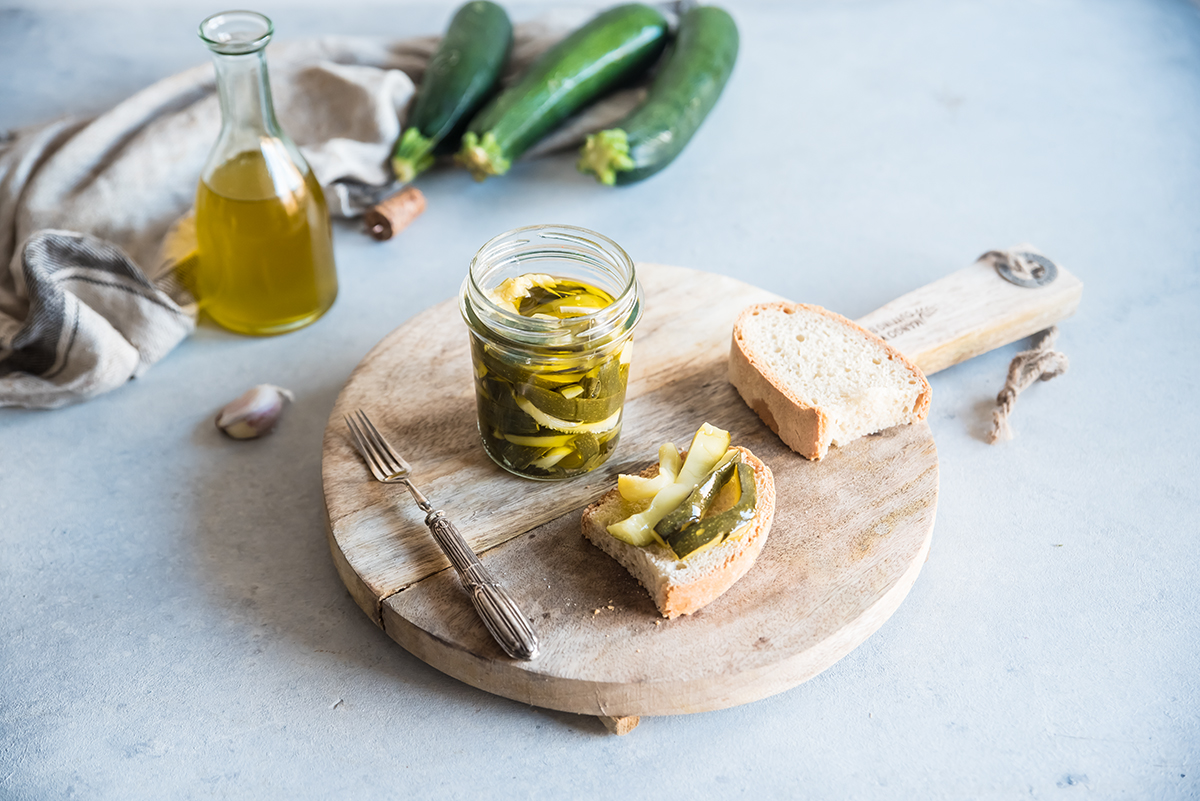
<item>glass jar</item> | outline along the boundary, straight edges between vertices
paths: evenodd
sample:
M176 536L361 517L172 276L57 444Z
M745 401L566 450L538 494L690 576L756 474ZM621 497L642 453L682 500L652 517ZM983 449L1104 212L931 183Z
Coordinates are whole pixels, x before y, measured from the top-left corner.
M201 310L219 325L236 332L259 335L279 334L305 326L322 316L333 304L338 290L333 250L331 224L322 190L296 145L282 132L275 117L264 52L274 30L269 18L251 11L227 11L209 17L200 24L200 36L213 55L222 116L221 131L202 171L196 199L197 267L191 283Z
M516 229L490 240L475 255L460 294L460 309L469 329L476 392L479 430L485 451L501 467L520 476L545 480L565 479L589 472L607 461L619 439L632 347L632 332L642 313L643 297L631 258L613 241L587 229L563 225L539 225Z

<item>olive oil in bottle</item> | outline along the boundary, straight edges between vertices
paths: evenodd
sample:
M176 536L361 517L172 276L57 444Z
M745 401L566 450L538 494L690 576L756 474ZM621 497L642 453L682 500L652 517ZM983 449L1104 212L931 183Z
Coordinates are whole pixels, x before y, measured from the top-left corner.
M315 321L329 309L338 294L331 226L322 190L300 152L281 130L274 113L263 50L274 32L269 19L253 12L231 11L211 16L200 25L201 38L213 53L222 115L221 131L201 175L196 200L198 263L191 282L201 310L217 324L241 334L270 335L291 331Z
M203 311L224 328L247 334L283 333L313 321L330 307L338 294L328 215L321 188L309 170L302 172L287 160L272 173L262 151L248 151L217 167L199 186L196 205L199 264L194 282Z

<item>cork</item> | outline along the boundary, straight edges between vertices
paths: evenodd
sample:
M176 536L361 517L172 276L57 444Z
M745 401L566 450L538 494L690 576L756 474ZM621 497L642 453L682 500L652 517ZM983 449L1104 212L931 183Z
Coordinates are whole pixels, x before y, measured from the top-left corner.
M378 241L388 240L403 230L426 209L426 199L419 189L410 186L365 212L364 221L368 233Z

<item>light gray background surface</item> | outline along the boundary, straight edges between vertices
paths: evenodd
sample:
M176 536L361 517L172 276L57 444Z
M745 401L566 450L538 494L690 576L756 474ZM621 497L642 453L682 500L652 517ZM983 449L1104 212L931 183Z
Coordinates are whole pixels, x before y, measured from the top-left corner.
M742 31L742 55L724 98L682 157L669 170L636 187L606 190L577 174L568 156L519 165L508 177L477 185L461 172L437 171L422 182L430 210L397 240L379 245L345 224L336 231L342 294L330 314L308 329L276 339L245 339L206 326L140 380L86 404L54 412L0 411L0 798L484 798L1200 798L1200 558L1197 554L1200 363L1200 11L1185 0L869 0L729 3ZM1061 328L1071 372L1020 397L1012 443L985 445L990 408L1016 344L933 376L932 424L941 457L941 496L931 555L908 600L874 637L819 677L785 694L728 711L647 720L629 737L608 736L595 719L531 708L463 686L408 655L363 616L336 577L325 542L319 463L325 419L347 375L375 341L422 309L455 294L474 249L504 229L543 221L585 225L615 238L636 258L726 274L854 317L966 265L984 250L1029 240L1086 282L1081 313ZM100 111L156 80L206 59L193 28L213 6L144 3L110 7L38 3L0 11L0 129ZM261 3L283 40L332 33L402 36L440 32L456 3L367 5L355 0L324 4ZM222 404L260 381L292 388L298 399L273 437L249 444L225 440L210 422ZM531 18L540 6L512 5L515 20Z

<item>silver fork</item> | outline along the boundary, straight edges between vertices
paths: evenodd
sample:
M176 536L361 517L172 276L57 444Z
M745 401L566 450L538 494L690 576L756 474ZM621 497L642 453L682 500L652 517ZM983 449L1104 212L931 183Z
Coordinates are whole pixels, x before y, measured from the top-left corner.
M375 478L384 484L404 484L418 505L426 514L425 522L443 552L457 571L479 615L498 644L512 657L525 660L535 659L539 649L537 638L528 619L523 615L510 595L497 583L443 512L435 509L409 479L410 466L385 439L361 409L345 419L360 452Z

